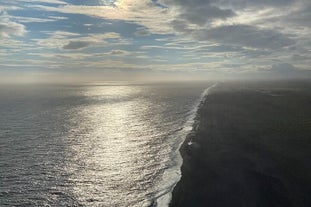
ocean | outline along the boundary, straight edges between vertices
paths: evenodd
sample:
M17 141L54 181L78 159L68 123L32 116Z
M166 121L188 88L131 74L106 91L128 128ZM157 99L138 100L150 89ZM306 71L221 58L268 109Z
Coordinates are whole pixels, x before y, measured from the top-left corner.
M198 109L194 129L186 138L180 149L183 160L181 168L182 176L173 191L170 207L203 207L207 206L216 207L311 207L311 201L311 138L311 81L291 80L257 81L247 81L221 82L209 92Z
M196 112L200 102L207 93L206 89L213 84L207 83L136 84L111 83L107 84L59 86L37 85L15 85L0 86L0 206L135 206L139 207L148 206L167 206L171 198L171 192L180 178L180 167L182 163L182 159L179 153L179 147L192 129Z

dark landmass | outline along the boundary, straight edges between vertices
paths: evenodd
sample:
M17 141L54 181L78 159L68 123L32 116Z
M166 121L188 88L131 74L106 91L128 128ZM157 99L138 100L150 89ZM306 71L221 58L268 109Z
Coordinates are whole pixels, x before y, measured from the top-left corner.
M199 110L197 117L199 121L196 130L188 136L181 148L181 153L184 160L182 167L182 178L173 191L173 196L170 206L175 207L296 207L311 207L311 83L306 82L282 81L284 82L230 83L220 83L210 94ZM187 145L191 139L193 144Z

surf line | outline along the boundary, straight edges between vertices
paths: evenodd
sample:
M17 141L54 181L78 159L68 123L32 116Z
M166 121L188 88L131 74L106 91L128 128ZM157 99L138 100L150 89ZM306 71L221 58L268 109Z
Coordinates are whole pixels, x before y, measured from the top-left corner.
M211 89L217 86L218 83L214 83L213 85L205 89L202 94L201 94L199 99L196 103L195 106L192 111L191 116L188 121L189 122L191 123L191 130L188 131L190 132L186 135L185 139L179 147L178 150L180 154L180 149L183 143L190 134L191 132L196 131L198 127L198 123L196 123L196 119L199 108L204 104ZM189 145L189 146L193 144L193 142L191 138L187 144ZM187 125L189 125L188 123Z
M179 142L178 147L174 151L176 154L175 158L174 158L176 165L172 166L171 169L168 169L171 173L175 175L173 179L172 185L167 189L163 191L156 196L154 201L152 205L150 206L164 207L168 207L171 201L172 197L172 193L175 187L180 180L181 178L181 167L183 163L183 159L180 151L181 147L183 144L187 139L186 139L193 131L197 124L195 123L198 110L202 104L204 104L211 89L217 86L218 84L219 83L214 83L214 84L207 88L203 91L198 99L195 103L194 106L190 112L190 114L188 118L181 131L185 131L182 137L183 139ZM190 145L194 143L190 140Z

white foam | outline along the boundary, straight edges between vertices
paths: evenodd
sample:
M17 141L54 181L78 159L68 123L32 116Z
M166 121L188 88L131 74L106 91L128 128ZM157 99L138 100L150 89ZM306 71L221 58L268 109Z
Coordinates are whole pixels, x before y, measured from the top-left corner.
M174 154L176 155L173 159L173 163L176 164L166 170L163 175L163 182L164 190L160 191L156 196L157 200L156 201L156 205L159 207L168 207L172 197L172 192L174 188L180 179L181 177L181 167L183 160L179 150L185 140L187 136L193 129L197 112L202 103L204 102L211 89L217 85L217 83L216 83L211 86L205 89L198 99L195 103L193 108L190 112L190 114L183 128L178 132L177 137L177 143L175 143L179 146L174 150ZM192 142L191 140L188 144L191 142L191 146Z

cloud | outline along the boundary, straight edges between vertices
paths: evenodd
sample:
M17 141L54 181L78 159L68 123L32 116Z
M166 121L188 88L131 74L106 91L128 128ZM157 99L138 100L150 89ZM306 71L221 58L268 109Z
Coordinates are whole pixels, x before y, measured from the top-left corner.
M241 22L250 23L254 23L265 16L272 18L277 18L280 14L277 5L291 5L294 0L266 0L258 2L254 0L233 0L239 6L235 7L231 1L225 0L221 0L217 1L213 0L163 0L158 2L163 6L158 6L147 0L119 0L114 2L114 6L94 6L66 5L57 7L45 6L35 6L34 8L50 11L55 11L64 13L83 14L102 18L132 22L142 26L134 33L138 36L148 35L149 33L166 34L189 35L200 40L214 41L218 43L239 45L247 47L266 49L273 49L282 48L294 44L294 40L281 31L277 31L282 27L273 27L267 18L268 24L255 25L241 24ZM255 5L264 5L264 7L256 9ZM250 16L246 19L245 15ZM284 11L282 15L287 14ZM251 10L246 9L251 7Z
M269 79L294 79L292 78L301 79L307 79L311 77L311 70L304 70L293 65L289 63L278 63L268 66L260 66L252 70L241 70L240 73L241 77ZM247 64L246 67L250 68Z
M107 19L114 20L120 20L138 24L148 29L151 33L162 34L172 33L173 32L169 24L169 22L173 19L175 15L175 11L167 8L158 6L151 1L147 0L116 0L113 5L96 6L76 5L65 5L56 7L50 6L37 5L33 5L30 7L39 10L73 14L80 14Z
M99 34L88 34L87 36L83 36L77 33L68 32L64 31L55 31L51 32L46 30L45 34L49 35L49 37L48 38L40 39L34 39L32 40L36 41L38 45L51 48L58 48L66 50L79 50L92 46L99 46L103 44L104 43L106 43L105 40L110 39L121 39L120 34L114 32L110 32Z
M288 76L288 77L292 77L300 75L307 71L304 71L300 70L291 64L289 63L276 63L278 64L273 64L269 70L269 72L273 73L277 75ZM310 74L311 76L311 73Z
M267 68L275 62L287 62L296 68L309 68L311 62L308 54L311 50L310 0L153 0L117 0L113 1L105 0L87 2L67 0L3 0L0 4L0 11L11 11L4 18L0 18L0 38L6 38L1 45L5 47L1 52L7 52L12 57L9 61L14 65L14 57L21 57L30 59L34 56L55 61L55 65L59 65L61 59L67 59L63 62L68 68L79 67L85 64L92 64L99 68L110 67L133 68L138 67L181 70L208 70L237 71L241 68L248 70L258 70L255 68ZM278 74L286 68L290 65L274 65L268 72ZM31 56L29 52L32 48L32 53L42 54L42 56L36 55ZM167 64L155 63L158 61L167 61ZM142 50L144 54L135 54ZM27 36L25 36L26 29L27 25ZM21 12L15 11L18 8Z
M88 47L93 43L95 42L87 41L70 41L70 42L63 46L62 49L69 50L75 50L82 49Z
M64 1L58 0L14 0L17 4L18 2L33 3L41 3L54 4L58 4L63 5L68 4Z
M17 22L24 23L38 23L55 22L61 20L67 19L68 18L62 17L55 17L51 16L48 18L36 18L32 17L16 16L12 16L12 19L16 20Z
M23 36L26 32L25 26L22 24L11 21L7 18L5 18L1 21L0 19L0 37L3 38L7 38L13 36Z
M295 61L298 61L311 60L311 56L308 52L307 54L299 55L301 54L296 54L292 55L292 58L291 59Z
M296 2L296 0L220 0L218 1L212 1L223 5L230 6L235 8L239 8L256 7L260 6L269 7L282 7L287 6Z
M232 10L228 8L221 8L212 1L210 0L204 0L206 1L200 0L164 0L165 3L171 6L178 8L178 14L175 20L186 20L187 22L202 26L210 22L215 19L225 19L230 17L235 16L235 12Z
M182 19L187 20L188 22L202 26L210 22L215 19L226 19L226 18L234 16L235 14L232 10L228 9L222 9L215 6L207 5L208 6L204 6L192 7L188 8L179 15L179 18Z
M136 36L149 36L150 35L150 31L149 33L148 29L141 27L137 29L135 33Z
M265 49L279 49L284 47L289 46L295 43L295 41L278 32L273 30L263 29L258 28L253 26L245 25L228 25L226 26L222 26L199 31L197 35L197 39L203 40L214 41L220 43L232 45L238 45L246 47Z
M113 50L108 53L110 55L115 55L119 56L128 54L128 52L123 50Z
M304 3L300 5L300 7L293 11L290 15L286 16L285 20L290 23L294 24L295 25L299 25L311 28L311 2L304 2Z

